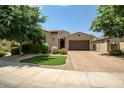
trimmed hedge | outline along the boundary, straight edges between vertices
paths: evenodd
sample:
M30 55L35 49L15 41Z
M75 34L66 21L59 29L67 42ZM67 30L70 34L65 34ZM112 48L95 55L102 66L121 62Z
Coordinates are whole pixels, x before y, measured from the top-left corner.
M67 49L63 48L61 49L60 50L59 48L58 53L63 54L67 54Z
M0 57L6 56L5 55L6 53L2 51L0 51Z
M37 43L33 43L35 44L32 44L31 48L31 52L34 53L40 53L41 51L41 45Z
M110 55L115 56L119 56L123 55L123 52L119 49L115 49L117 50L112 50L110 53L109 51Z
M15 42L11 43L11 47L19 47L19 43L13 43Z
M35 43L26 43L22 44L22 50L23 54L34 53L34 54L39 53L43 53L44 54L48 52L49 45L47 44L49 43L41 43L43 44ZM19 47L15 46L13 48L12 46L11 53L12 55L16 55L19 54Z
M12 47L11 50L11 54L14 55L18 55L19 53L19 47Z
M48 43L42 43L41 46L41 53L46 54L48 51L49 47Z
M28 43L24 43L26 44L22 44L22 50L23 54L29 54L27 53L31 52L31 47L32 45Z

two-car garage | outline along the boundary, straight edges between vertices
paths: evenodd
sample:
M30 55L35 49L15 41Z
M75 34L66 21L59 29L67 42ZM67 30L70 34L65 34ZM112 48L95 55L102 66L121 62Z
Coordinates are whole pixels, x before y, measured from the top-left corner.
M89 40L69 40L69 50L89 50Z
M65 48L69 50L92 50L93 46L92 47L92 42L95 37L91 35L86 34L81 32L77 32L77 33L72 34L66 37L65 40Z

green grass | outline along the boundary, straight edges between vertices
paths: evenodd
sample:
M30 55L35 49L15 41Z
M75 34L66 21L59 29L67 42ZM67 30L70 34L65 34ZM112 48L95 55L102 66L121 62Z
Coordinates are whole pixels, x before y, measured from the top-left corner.
M64 56L38 56L34 57L22 60L20 62L26 63L30 63L42 65L52 65L52 66L65 64L66 62L66 58L68 57Z

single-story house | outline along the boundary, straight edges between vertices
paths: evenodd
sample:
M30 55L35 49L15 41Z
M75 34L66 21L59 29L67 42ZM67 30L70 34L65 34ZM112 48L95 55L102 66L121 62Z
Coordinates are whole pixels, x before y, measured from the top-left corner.
M93 50L93 41L95 38L95 36L86 34L87 33L77 32L73 34L70 34L69 32L62 30L54 30L50 31L46 31L42 32L44 33L44 41L48 43L50 47L50 50L52 46L56 46L58 49L65 48L68 50Z
M49 53L51 50L52 46L56 46L58 49L65 48L68 50L92 50L100 52L108 52L114 49L122 49L120 50L124 51L124 37L122 38L116 38L104 37L96 38L95 36L87 34L82 32L78 32L71 34L69 32L62 30L49 30L51 31L44 30L43 32L42 30L44 41L45 43L46 41L49 45ZM11 42L9 43L7 43L7 47L11 47ZM0 40L1 45L3 41Z
M119 49L123 51L124 51L124 37L122 38L115 38L105 37L101 37L93 41L93 49L99 52L109 52L114 49Z

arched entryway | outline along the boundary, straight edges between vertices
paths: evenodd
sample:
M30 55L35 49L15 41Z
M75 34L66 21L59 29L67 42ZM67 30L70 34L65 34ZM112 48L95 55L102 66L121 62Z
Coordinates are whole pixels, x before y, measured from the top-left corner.
M64 39L60 39L60 49L63 48L65 48L65 40Z

